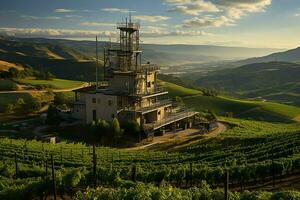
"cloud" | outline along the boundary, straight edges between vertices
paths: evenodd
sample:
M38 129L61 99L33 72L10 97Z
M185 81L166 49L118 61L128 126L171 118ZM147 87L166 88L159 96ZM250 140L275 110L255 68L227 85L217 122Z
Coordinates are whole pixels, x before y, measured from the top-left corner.
M60 20L61 18L62 17L52 16L42 17L27 15L23 15L20 17L26 20Z
M51 29L31 28L0 28L0 34L5 35L19 37L34 37L57 38L93 38L97 35L100 37L118 37L118 33L115 31L103 31L83 30L61 29ZM147 27L147 30L142 31L142 37L150 37L154 38L155 37L178 36L202 36L213 35L202 31L188 31L176 30L172 31L166 30L160 27Z
M264 12L267 7L272 4L272 0L163 0L169 6L168 11L180 13L185 15L189 15L198 16L191 19L185 21L184 26L187 27L219 27L229 25L231 25L243 16L247 15L247 13ZM213 16L209 19L206 15L202 16L202 13L209 13Z
M224 0L220 1L217 1L217 5L224 8L227 12L229 17L236 19L241 19L239 18L247 13L259 12L263 12L267 6L271 5L272 1L273 0L247 0L249 1L241 0Z
M201 0L199 1L191 2L187 1L183 1L186 3L177 3L180 1L172 1L174 5L175 6L171 8L167 11L172 12L176 12L188 15L193 15L195 16L201 14L199 13L208 12L218 12L220 11L218 7L217 9L217 6L210 2L206 2ZM170 4L170 1L169 2Z
M61 8L57 8L59 9L55 9L54 12L59 13L65 13L76 12L76 10L67 9Z
M82 16L78 15L66 15L63 17L68 18L82 18Z
M164 16L153 16L142 15L138 16L133 16L132 18L135 20L145 21L152 22L165 21L169 19L170 19L170 17Z
M111 23L97 22L81 22L80 25L83 26L89 26L96 27L100 26L101 28L101 26L112 27L116 26L116 24Z
M104 8L100 10L103 10L101 11L110 12L114 12L127 13L132 12L133 13L137 11L132 11L128 9L116 8Z
M98 35L100 37L116 37L117 35L116 31L102 31L82 30L62 29L51 29L31 28L0 28L0 33L11 36L20 37L36 37L57 38L92 38L96 36L94 35Z
M217 27L226 26L230 26L234 25L234 20L231 19L226 17L227 16L222 16L215 18L208 16L206 16L202 18L195 17L191 19L185 20L183 26L185 28L200 28Z

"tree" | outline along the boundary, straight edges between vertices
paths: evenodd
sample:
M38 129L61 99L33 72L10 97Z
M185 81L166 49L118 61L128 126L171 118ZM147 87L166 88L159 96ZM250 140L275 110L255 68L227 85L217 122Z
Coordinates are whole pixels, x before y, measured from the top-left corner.
M19 113L23 113L23 109L25 104L25 102L23 98L18 98L17 102L16 103L16 111Z
M53 73L47 72L45 74L45 80L53 80L55 77L55 75L51 74Z
M54 97L53 103L55 103L53 104L57 106L59 105L63 105L68 103L68 101L66 97L61 93L56 93Z
M112 131L115 142L117 142L117 140L121 138L123 134L123 130L120 128L120 124L118 119L116 118L114 118L111 123L111 131Z
M57 109L54 105L50 105L48 109L46 123L51 126L58 127L60 123L61 119L60 114L59 116L59 111Z
M8 72L8 76L11 78L17 78L19 74L19 70L13 67L12 67L10 68L9 68Z
M8 104L5 109L5 113L8 114L13 113L14 109L14 105L12 104Z
M41 104L39 100L40 99L34 98L28 98L30 99L26 99L25 104L23 104L23 106L22 110L24 114L32 113L33 112L40 109L41 108Z
M179 107L184 107L185 105L182 98L178 96L176 96L175 99L176 102Z

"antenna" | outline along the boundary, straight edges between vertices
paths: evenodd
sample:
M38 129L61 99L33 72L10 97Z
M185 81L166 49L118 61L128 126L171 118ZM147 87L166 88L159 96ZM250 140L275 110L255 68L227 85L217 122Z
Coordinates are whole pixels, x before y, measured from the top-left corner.
M96 35L96 92L98 88L98 39Z
M129 9L129 22L131 25L131 11Z

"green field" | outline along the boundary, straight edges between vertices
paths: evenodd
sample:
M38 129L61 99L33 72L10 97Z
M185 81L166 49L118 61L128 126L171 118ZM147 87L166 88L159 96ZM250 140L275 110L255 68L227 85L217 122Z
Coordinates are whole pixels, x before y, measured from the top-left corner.
M202 94L202 92L198 90L187 88L181 86L168 82L160 81L160 85L161 85L168 91L170 96L173 97L178 96L183 97L187 96L191 96L199 94Z
M69 80L61 79L45 80L27 79L16 79L16 83L17 82L21 84L31 85L35 87L43 88L60 89L68 89L81 86L84 83L80 81Z
M190 107L191 107L198 111L205 111L209 110L219 115L225 115L232 112L232 116L247 119L251 119L271 121L278 122L288 122L300 114L300 108L298 107L281 104L277 103L267 102L253 101L233 99L233 98L219 96L219 97L204 96L200 95L193 96L184 98L184 102Z

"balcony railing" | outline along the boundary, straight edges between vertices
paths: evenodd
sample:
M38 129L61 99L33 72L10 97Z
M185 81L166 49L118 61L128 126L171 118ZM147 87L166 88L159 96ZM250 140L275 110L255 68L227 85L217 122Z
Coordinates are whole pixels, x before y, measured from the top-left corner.
M140 24L138 23L117 23L117 28L128 28L139 29L140 28Z
M125 111L142 112L142 113L145 112L153 110L160 107L168 105L172 105L172 100L168 99L160 101L159 101L148 106L144 107L137 106L135 107L128 107L124 109Z
M178 112L169 114L169 115L162 120L157 121L152 123L148 123L143 125L143 128L147 130L155 130L164 126L168 125L186 118L194 116L194 115L198 113L192 110L186 110Z

